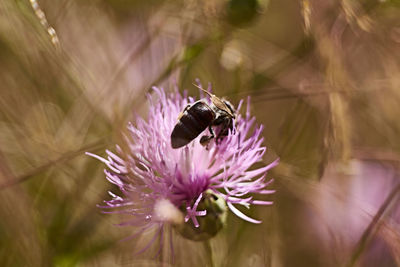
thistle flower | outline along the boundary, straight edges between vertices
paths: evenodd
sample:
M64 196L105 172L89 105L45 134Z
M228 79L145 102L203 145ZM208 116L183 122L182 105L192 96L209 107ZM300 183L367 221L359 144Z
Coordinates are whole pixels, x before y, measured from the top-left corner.
M239 103L234 130L217 143L213 142L204 147L199 142L202 134L182 149L172 149L171 144L171 134L180 113L187 104L195 102L194 98L188 97L177 92L167 93L162 89L153 87L157 99L149 95L148 98L150 103L148 119L137 118L136 125L128 124L129 135L125 136L126 147L116 146L116 153L107 150L107 159L90 153L86 153L100 160L108 167L104 171L107 179L121 190L120 196L110 192L111 200L107 200L102 208L131 215L132 219L122 224L139 227L139 231L132 236L136 236L155 228L157 234L143 250L148 248L159 236L162 240L164 223L172 223L186 237L196 240L205 239L216 234L223 224L222 218L227 207L240 218L251 223L261 223L261 221L249 217L235 207L239 205L249 208L251 204L258 205L271 205L272 201L255 200L251 194L270 194L275 191L265 189L272 181L265 178L267 171L278 164L278 160L264 167L251 169L254 163L261 161L266 148L262 146L263 139L261 135L264 126L254 127L255 118L250 116L249 103L244 117L239 113L243 100ZM192 233L188 232L188 228L193 229Z

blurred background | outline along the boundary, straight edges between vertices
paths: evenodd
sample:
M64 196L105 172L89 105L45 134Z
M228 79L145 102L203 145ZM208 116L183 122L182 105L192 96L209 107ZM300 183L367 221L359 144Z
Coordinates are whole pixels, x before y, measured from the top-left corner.
M107 191L113 188L104 177L103 164L83 154L88 151L103 155L106 148L113 150L128 122L137 114L146 116L147 108L145 97L152 85L189 90L190 95L198 96L198 90L191 84L198 77L205 86L210 81L217 96L225 96L235 104L251 95L252 112L265 127L266 164L279 156L282 163L268 174L275 179L274 205L270 207L252 207L249 214L264 221L261 225L250 224L230 214L226 228L211 241L214 266L328 266L400 266L400 120L400 0L326 0L209 0L205 1L117 0L1 0L0 5L0 266L207 266L209 255L201 244L174 235L175 258L152 259L152 253L134 254L137 241L119 242L135 229L113 226L121 220L117 215L102 214L96 205L109 198Z

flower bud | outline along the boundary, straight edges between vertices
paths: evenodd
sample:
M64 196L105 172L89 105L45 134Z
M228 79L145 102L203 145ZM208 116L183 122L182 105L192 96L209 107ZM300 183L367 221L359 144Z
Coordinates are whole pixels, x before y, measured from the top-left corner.
M209 190L204 193L204 196L198 206L198 210L206 210L206 215L197 218L199 223L199 227L195 227L193 223L187 223L176 225L175 228L182 236L188 239L195 241L203 241L215 236L223 227L226 222L227 212L227 206L225 200L221 197Z

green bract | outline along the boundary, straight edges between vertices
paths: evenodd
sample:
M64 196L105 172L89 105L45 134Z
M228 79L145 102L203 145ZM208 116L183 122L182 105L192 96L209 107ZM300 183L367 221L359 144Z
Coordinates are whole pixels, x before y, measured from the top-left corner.
M192 223L186 223L180 224L175 226L175 229L184 237L191 240L196 241L203 241L213 237L221 230L226 222L227 214L228 209L225 200L221 197L215 194L210 190L208 190L204 193L204 197L198 206L198 210L206 210L207 214L204 216L198 217L199 227L195 227Z

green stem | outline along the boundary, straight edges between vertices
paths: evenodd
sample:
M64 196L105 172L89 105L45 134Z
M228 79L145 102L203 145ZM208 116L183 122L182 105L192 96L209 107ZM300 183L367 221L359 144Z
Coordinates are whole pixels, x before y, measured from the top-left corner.
M210 267L215 267L213 259L213 256L211 244L210 240L206 240L203 242L204 246L207 256L209 264Z

